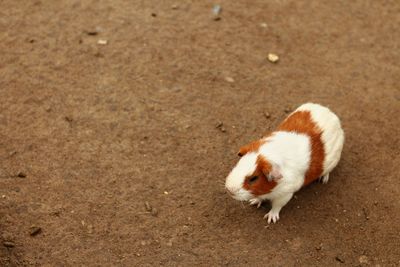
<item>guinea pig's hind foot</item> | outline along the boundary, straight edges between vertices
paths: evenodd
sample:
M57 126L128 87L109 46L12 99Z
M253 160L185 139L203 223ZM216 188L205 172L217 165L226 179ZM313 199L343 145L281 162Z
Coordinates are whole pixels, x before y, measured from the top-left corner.
M262 202L263 201L257 198L254 198L249 200L250 205L257 205L257 209L258 208L261 206Z
M327 173L327 174L319 178L319 181L323 183L323 184L327 184L329 180L329 173Z

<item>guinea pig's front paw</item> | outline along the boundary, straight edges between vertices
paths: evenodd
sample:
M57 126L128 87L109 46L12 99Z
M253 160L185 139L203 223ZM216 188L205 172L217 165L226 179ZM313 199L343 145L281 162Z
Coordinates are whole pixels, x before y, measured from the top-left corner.
M272 222L275 223L279 220L279 210L278 212L271 210L264 216L264 219L266 219L268 223L268 224Z
M262 202L263 201L257 198L254 198L249 200L250 205L257 205L257 209L258 208L261 206Z

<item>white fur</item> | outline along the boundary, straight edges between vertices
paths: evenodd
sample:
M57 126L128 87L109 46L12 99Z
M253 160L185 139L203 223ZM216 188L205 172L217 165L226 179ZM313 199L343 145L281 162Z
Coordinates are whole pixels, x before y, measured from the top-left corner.
M278 131L266 139L267 142L261 146L257 152L248 153L242 157L226 179L226 187L235 199L243 201L250 201L250 203L259 205L262 201L267 199L271 200L272 208L265 216L268 222L276 222L279 218L279 213L281 209L290 200L294 193L302 187L304 183L305 174L309 167L311 155L311 141L309 135L290 132L282 131ZM323 165L323 171L324 181L328 182L329 172L336 166L339 161L344 141L344 134L338 117L327 108L317 104L308 103L299 107L296 111L306 110L311 112L312 119L322 131L322 141L324 145L325 153L325 159ZM250 175L256 170L256 162L258 155L262 155L275 167L280 171L282 178L277 180L277 184L270 193L256 197L242 187L245 177Z

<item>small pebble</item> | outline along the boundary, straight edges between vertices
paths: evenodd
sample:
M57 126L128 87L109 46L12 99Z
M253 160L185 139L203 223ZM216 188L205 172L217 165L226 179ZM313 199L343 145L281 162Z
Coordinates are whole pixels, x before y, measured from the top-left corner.
M23 172L20 172L16 175L20 178L26 178L27 175Z
M264 115L266 119L269 119L271 116L269 112L264 112Z
M174 10L175 10L179 8L179 6L175 4L170 7Z
M366 208L363 208L362 210L366 220L369 220L368 211L367 212Z
M220 14L222 10L222 7L219 5L215 5L212 10L214 18L212 18L216 21L222 20L221 19Z
M151 215L156 216L158 215L158 210L156 208L152 208L151 213Z
M30 234L31 236L35 236L39 234L39 232L40 234L42 230L41 227L33 226L30 228Z
M49 214L55 216L60 216L61 212L60 210L57 210L52 212Z
M73 121L72 117L68 116L65 116L64 119L68 122L72 122Z
M269 53L268 56L268 60L272 63L277 63L279 60L279 56L275 54L271 53Z
M286 113L290 113L291 112L291 108L288 108L288 107L284 109L285 114Z
M219 129L221 132L226 132L226 130L223 124L223 122L219 121L215 128Z
M264 28L267 28L268 27L267 23L261 23L260 26Z
M359 257L359 262L362 264L369 264L369 261L367 256L363 255Z
M223 8L219 5L214 5L213 9L212 10L214 15L219 15L221 13L222 9Z
M83 31L88 35L94 36L98 34L98 31L96 30L86 30L88 31Z
M4 241L3 244L4 246L10 248L15 247L15 244L13 242L9 241Z
M340 256L336 256L335 259L340 262L342 263L346 263L345 262L344 258Z
M99 39L97 42L97 44L102 45L107 45L108 44L108 40L103 39Z
M164 191L164 194L167 195L170 193L168 191Z
M145 207L146 211L151 212L152 210L152 208L148 201L145 202Z
M230 82L228 83L233 83L234 81L235 80L231 77L225 77L225 81Z

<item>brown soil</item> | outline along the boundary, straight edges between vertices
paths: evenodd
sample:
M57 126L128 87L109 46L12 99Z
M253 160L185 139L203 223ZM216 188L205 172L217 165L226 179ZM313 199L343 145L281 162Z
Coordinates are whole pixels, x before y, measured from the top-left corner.
M87 266L222 265L282 266L349 265L395 266L400 264L399 146L400 104L400 1L310 1L306 0L258 1L219 1L223 9L220 20L214 20L212 14L213 1L66 1L22 1L4 0L0 5L0 266ZM236 161L238 148L277 126L288 111L309 100L329 106L341 117L347 137L342 159L327 185L313 184L303 190L283 209L279 223L268 226L262 217L268 210L268 203L259 209L234 201L224 191L223 184L226 176ZM267 53L276 53L281 59L275 64L267 61ZM107 44L97 44L98 39L107 40Z

